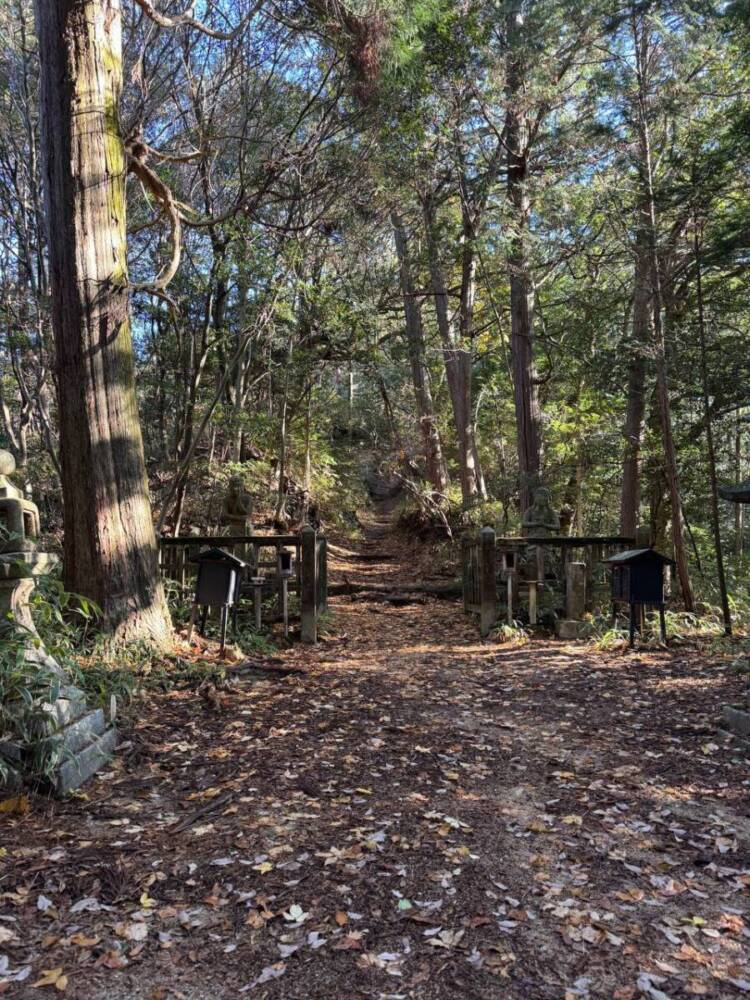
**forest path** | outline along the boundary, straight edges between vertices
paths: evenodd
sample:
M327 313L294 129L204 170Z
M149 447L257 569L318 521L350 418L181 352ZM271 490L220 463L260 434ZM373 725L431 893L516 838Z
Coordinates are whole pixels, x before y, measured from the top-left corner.
M344 593L355 600L368 600L368 587L371 602L390 603L396 605L421 605L430 594L456 585L451 594L457 595L456 575L458 568L452 550L447 557L444 546L435 542L428 544L412 536L399 522L401 496L393 484L376 479L370 486L372 499L369 507L359 512L358 519L362 538L343 547L329 541L329 580L337 594ZM376 589L381 596L371 597Z
M67 995L83 998L170 1000L257 996L271 998L511 998L515 1000L614 1000L741 997L750 987L750 855L747 747L715 730L720 707L742 684L703 655L685 649L638 655L606 654L542 639L515 648L481 640L457 602L419 597L420 603L392 607L375 594L334 596L326 632L315 649L296 646L273 661L290 673L247 677L209 700L188 689L155 696L143 706L111 771L87 785L85 797L58 804L37 800L27 815L6 821L1 930L10 968L59 969L69 976ZM339 572L395 580L423 574L418 549L391 529L391 512L377 507L357 551L341 551ZM7 995L37 997L37 990L18 982Z
M401 558L402 552L394 533L394 515L397 508L397 498L375 499L371 507L360 513L358 518L362 533L362 540L346 548L329 543L329 579L331 583L350 584L355 587L374 583L393 586L394 591L405 582L405 566Z

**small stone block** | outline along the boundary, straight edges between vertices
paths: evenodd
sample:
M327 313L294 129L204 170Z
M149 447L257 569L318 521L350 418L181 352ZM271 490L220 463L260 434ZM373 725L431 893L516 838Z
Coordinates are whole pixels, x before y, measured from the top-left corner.
M558 619L556 623L556 633L559 639L570 640L577 639L582 635L584 622L570 619Z
M85 783L111 757L114 752L117 740L116 731L111 728L83 749L73 755L64 759L59 768L55 784L55 793L61 797Z
M103 710L97 709L89 712L54 735L61 740L66 751L76 754L103 734L106 728L106 723Z
M51 718L56 726L63 727L70 725L85 714L87 710L86 702L83 698L73 697L66 691L53 703L49 705L49 711Z
M583 618L586 606L586 564L582 562L568 562L566 569L566 612L568 620L579 620Z
M743 737L750 738L750 712L731 705L725 705L723 708L723 717L725 722L730 729L737 734Z

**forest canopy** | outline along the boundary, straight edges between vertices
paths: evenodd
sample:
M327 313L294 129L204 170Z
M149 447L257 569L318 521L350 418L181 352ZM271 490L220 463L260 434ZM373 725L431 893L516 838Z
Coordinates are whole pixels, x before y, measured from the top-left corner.
M238 471L271 496L276 524L290 524L287 485L297 482L337 517L352 467L383 462L406 479L423 512L443 511L436 523L486 522L513 534L537 484L548 487L571 532L632 534L645 524L655 545L675 553L684 601L693 606L691 575L703 572L702 596L711 596L716 530L725 536L735 569L743 551L742 508L720 503L712 526L712 482L738 482L747 475L749 177L747 10L742 3L413 0L409 3L282 0L278 2L91 3L103 16L105 169L126 253L110 276L115 290L100 319L116 330L119 410L128 411L131 376L138 411L128 429L96 431L130 443L105 461L102 484L86 481L95 434L72 461L92 418L77 409L82 387L70 383L68 310L50 281L71 258L69 222L79 191L59 220L52 256L44 213L56 163L43 154L65 103L40 74L39 33L58 38L47 4L8 0L0 7L0 435L29 483L44 483L43 526L54 535L63 526L62 497L76 522L65 522L67 581L107 607L109 569L98 559L97 524L81 525L82 508L126 504L166 534L211 526L224 482ZM149 591L146 559L122 588ZM150 523L135 549L150 551ZM110 496L124 462L129 471ZM126 613L112 606L114 627Z

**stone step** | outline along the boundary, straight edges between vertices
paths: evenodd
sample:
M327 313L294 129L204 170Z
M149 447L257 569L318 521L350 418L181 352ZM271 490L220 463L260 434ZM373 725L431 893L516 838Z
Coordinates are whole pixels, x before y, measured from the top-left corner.
M55 783L55 793L61 796L66 794L82 785L98 770L107 762L114 752L117 740L115 728L110 728L74 755L65 757L59 767Z
M586 625L583 621L575 619L558 619L556 622L556 633L558 638L565 640L573 640L578 638L584 633Z
M103 733L107 727L103 709L97 709L87 712L55 735L62 740L65 750L73 754L77 753Z
M56 725L60 727L68 726L86 713L87 709L84 693L71 685L61 688L60 695L53 704L49 706L50 713Z

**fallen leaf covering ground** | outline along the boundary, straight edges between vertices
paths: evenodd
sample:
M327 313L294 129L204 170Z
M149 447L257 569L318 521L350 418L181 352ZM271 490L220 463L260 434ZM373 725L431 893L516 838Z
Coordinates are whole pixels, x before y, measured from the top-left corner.
M735 697L740 684L697 650L598 655L581 646L539 639L517 649L482 641L455 601L433 601L396 608L355 595L335 598L330 636L313 650L297 646L281 656L290 673L244 676L214 699L179 690L147 701L108 772L89 783L84 796L59 803L35 798L24 815L2 817L0 872L0 990L11 997L150 998L516 998L520 999L750 997L749 747L716 729L722 703ZM412 553L382 525L372 527L362 558L340 553L334 578L404 580L417 572Z

